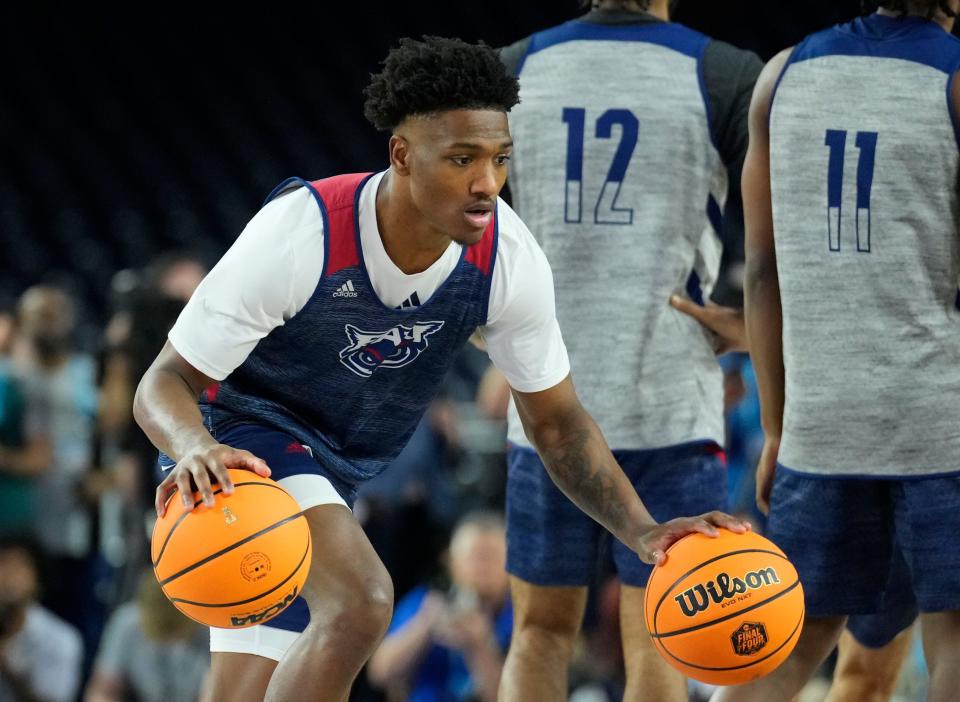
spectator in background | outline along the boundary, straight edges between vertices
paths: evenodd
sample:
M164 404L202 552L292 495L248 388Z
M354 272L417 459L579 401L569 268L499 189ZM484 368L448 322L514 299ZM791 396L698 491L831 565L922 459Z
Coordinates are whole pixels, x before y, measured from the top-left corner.
M116 603L128 601L137 590L141 569L147 564L148 538L155 516L153 505L155 480L156 450L132 420L132 406L135 387L166 340L167 333L206 271L204 263L188 253L174 252L158 257L142 270L125 270L115 275L112 284L112 316L103 337L101 400L98 420L101 461L109 473L112 491L102 503L101 527L105 557L115 568L109 600Z
M19 537L0 536L0 699L4 702L73 702L80 688L83 651L81 637L74 628L37 603L40 580L39 555L31 541Z
M86 688L85 702L195 702L199 697L210 660L207 631L183 615L167 600L150 570L142 572L136 600L123 605L114 612L109 621L99 648L92 677Z
M505 568L506 551L505 528L501 517L488 513L473 513L463 518L453 532L448 554L451 586L445 594L425 586L417 587L399 601L385 639L369 661L368 672L372 683L386 690L391 701L424 702L494 702L512 627L512 609L508 601L509 583Z
M23 427L24 417L24 400L22 390L14 375L9 356L16 329L14 306L11 300L0 299L0 534L16 533L29 529L33 521L35 475L48 463L45 447L40 447L39 460L31 460L25 446Z
M41 545L50 557L51 577L45 584L45 602L56 613L78 627L91 648L99 628L99 614L93 593L91 567L92 539L91 505L102 483L91 470L92 441L97 407L94 361L89 356L75 352L72 345L75 322L74 301L65 291L49 286L35 286L23 292L17 307L19 332L14 344L13 361L17 375L22 380L25 399L25 450L19 453L19 470L37 475L36 512L33 529ZM10 467L10 455L0 457Z

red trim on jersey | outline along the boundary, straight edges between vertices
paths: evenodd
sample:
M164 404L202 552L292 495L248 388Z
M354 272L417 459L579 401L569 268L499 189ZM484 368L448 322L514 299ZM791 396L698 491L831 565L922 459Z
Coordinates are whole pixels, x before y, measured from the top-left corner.
M480 241L470 246L466 254L466 260L471 263L479 269L484 276L489 275L493 256L493 247L497 223L497 214L496 210L491 220L484 232Z
M331 275L345 268L360 266L360 260L356 242L354 208L356 190L369 173L341 175L311 182L311 186L318 192L327 210L327 231L323 232L327 243L325 267L326 275Z

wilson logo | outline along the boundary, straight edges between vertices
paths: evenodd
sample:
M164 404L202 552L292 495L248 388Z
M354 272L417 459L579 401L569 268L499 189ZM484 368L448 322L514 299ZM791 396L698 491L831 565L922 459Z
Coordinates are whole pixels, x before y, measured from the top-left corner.
M683 614L688 617L693 617L709 608L712 603L722 606L724 602L742 596L750 591L780 583L780 580L774 568L770 567L761 570L748 572L742 577L732 577L726 573L720 573L716 579L716 583L712 580L685 590L674 598L679 605Z
M281 600L260 611L251 613L247 615L231 616L231 625L239 627L251 624L255 624L270 618L278 614L291 604L296 598L298 594L297 586L291 592Z

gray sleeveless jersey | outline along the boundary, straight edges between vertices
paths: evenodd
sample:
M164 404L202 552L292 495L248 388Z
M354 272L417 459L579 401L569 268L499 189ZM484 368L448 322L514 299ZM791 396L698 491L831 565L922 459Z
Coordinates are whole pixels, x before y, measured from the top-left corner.
M938 474L960 470L960 312L957 308L960 158L948 97L950 81L960 65L960 43L929 21L872 16L811 36L795 49L773 98L770 120L770 160L776 251L782 300L786 403L779 461L787 468L810 473L891 477Z
M709 339L698 323L667 305L671 293L707 298L717 278L722 247L717 229L727 190L727 171L712 138L701 63L710 39L682 26L649 20L606 25L581 19L530 37L519 71L522 101L509 115L515 146L509 182L514 205L543 247L554 273L558 316L580 399L599 424L612 448L647 449L703 440L724 442L722 375ZM515 411L511 406L509 438L518 445L529 446Z

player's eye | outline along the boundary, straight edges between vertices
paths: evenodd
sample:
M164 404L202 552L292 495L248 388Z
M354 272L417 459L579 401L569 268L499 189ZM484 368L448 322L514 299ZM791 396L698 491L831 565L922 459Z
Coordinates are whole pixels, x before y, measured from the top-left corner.
M466 166L470 164L472 160L469 156L456 156L449 159L459 166Z
M495 162L500 166L504 165L511 160L511 155L507 154L501 154L496 157Z

